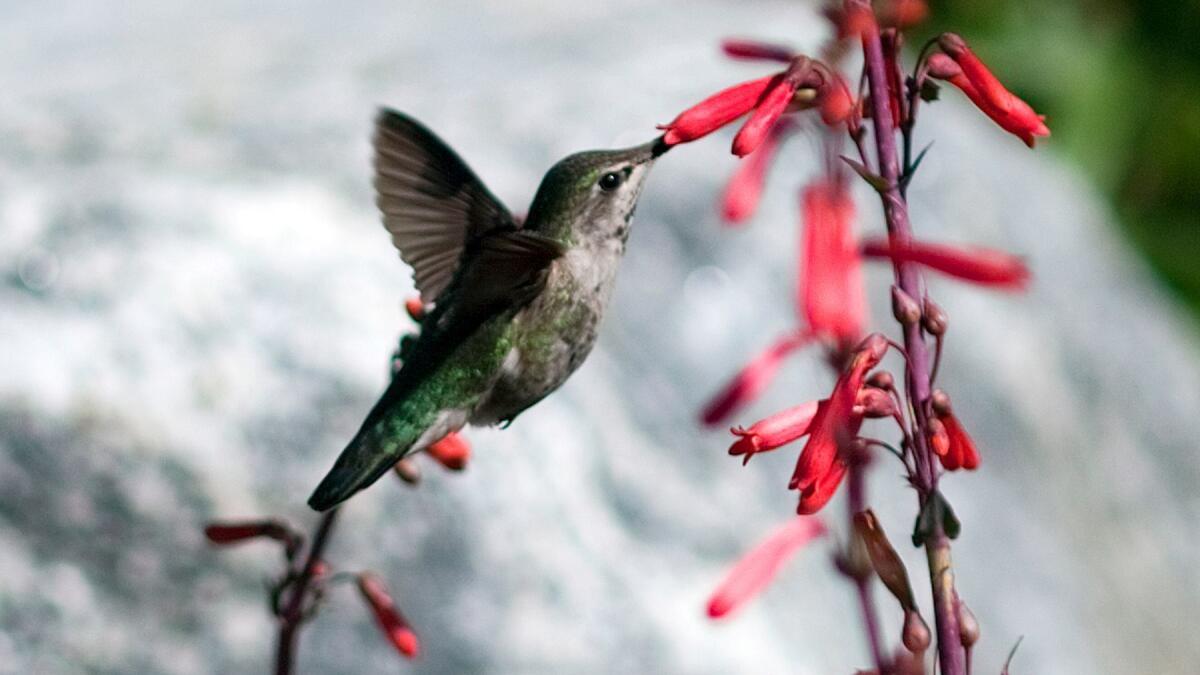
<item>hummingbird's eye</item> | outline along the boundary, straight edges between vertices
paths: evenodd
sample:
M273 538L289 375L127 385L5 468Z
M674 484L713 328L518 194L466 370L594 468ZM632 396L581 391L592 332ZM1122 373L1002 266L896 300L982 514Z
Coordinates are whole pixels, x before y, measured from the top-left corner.
M600 180L599 183L600 188L605 191L611 191L616 189L621 183L623 178L622 174L615 172L610 172L603 175Z

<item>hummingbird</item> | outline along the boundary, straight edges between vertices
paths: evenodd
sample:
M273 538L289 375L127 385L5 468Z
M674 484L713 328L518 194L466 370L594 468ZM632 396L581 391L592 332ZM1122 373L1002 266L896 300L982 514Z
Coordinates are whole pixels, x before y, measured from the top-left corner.
M523 222L514 217L449 146L419 122L402 113L384 107L376 117L373 141L376 202L399 257L412 268L415 285L426 310L418 337L402 349L404 363L307 503L318 512L330 509L377 480L403 457L421 450L466 425L505 425L562 385L582 363L596 342L598 325L610 297L618 264L624 253L634 212L652 162L669 148L660 138L632 148L581 152L562 159L545 174Z

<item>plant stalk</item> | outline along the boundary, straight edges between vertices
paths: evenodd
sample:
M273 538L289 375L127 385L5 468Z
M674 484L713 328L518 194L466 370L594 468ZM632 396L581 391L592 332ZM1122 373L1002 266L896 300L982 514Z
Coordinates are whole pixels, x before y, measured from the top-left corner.
M871 104L871 112L878 165L877 170L887 186L880 193L889 236L894 245L904 245L912 239L912 230L907 211L907 205L899 185L899 162L889 97L886 64L878 27L872 22L861 36ZM943 675L966 675L964 651L961 646L954 603L954 591L949 540L938 521L926 544L938 638L939 661ZM936 488L936 462L924 432L929 414L930 382L930 357L919 322L904 326L904 343L907 354L906 385L913 405L916 429L912 439L914 452L921 455L924 472L918 470L917 485L923 505ZM894 262L896 283L904 292L917 299L922 297L920 272L914 263ZM870 4L864 0L845 0L847 12L872 12Z
M303 567L300 571L299 576L292 582L287 601L279 617L279 630L275 666L275 675L292 675L300 628L304 620L305 601L340 507L336 507L324 513L319 522Z

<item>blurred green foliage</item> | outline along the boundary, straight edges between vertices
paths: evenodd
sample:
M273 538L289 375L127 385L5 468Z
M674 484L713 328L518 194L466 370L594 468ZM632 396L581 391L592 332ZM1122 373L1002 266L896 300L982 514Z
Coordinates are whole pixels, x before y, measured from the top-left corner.
M1069 0L1061 3L1042 0L936 0L931 3L931 23L913 37L915 45L945 29L961 33L1002 79L1048 118L1053 135L1048 144L1075 161L1110 198L1129 240L1145 254L1157 271L1200 318L1200 150L1200 0L1132 2L1116 0Z

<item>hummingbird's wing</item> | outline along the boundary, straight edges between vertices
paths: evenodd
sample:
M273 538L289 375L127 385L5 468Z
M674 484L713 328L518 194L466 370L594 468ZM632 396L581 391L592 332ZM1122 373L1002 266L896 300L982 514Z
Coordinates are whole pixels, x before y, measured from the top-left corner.
M374 482L403 457L418 448L413 447L440 411L461 407L464 396L479 395L478 391L461 392L448 387L423 386L434 380L439 369L448 368L455 350L488 320L526 304L544 290L551 264L564 253L562 244L533 232L513 230L488 232L467 244L463 267L446 292L446 296L422 322L421 334L398 374L308 501L315 510L327 510Z
M413 268L415 284L425 304L432 303L450 285L468 242L494 230L516 230L516 224L511 214L489 191L457 154L427 128L404 114L384 108L377 116L373 142L377 203L383 215L383 222L403 260Z

